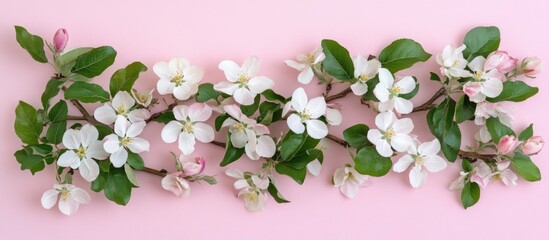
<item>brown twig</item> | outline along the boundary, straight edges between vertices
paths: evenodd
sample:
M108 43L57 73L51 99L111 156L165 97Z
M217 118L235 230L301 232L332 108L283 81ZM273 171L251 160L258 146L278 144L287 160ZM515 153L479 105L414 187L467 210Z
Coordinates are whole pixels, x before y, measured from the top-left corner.
M140 171L155 175L162 177L166 176L167 175L167 171L164 169L159 170L147 167L142 168L144 169L137 170Z
M336 94L324 97L326 98L326 102L330 102L334 100L339 99L344 97L348 94L352 92L351 88L349 87Z
M442 88L440 88L429 100L422 104L414 108L413 107L412 113L415 112L425 111L430 109L436 106L436 105L434 102L441 97L445 95L446 95L446 91L444 87Z

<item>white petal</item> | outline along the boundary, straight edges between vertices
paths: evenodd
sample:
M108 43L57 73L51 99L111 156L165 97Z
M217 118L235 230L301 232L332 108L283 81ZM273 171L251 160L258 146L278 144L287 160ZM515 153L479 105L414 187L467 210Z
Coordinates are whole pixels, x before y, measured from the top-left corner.
M77 149L80 147L82 138L81 134L82 133L78 130L69 129L64 133L62 141L64 146L68 149Z
M414 126L413 121L409 118L402 118L404 119L399 119L394 122L392 126L392 127L396 134L397 133L408 134L413 130Z
M307 132L312 138L319 139L321 139L327 136L328 132L328 129L325 123L319 120L309 120L306 122Z
M401 94L406 94L411 92L415 89L416 85L416 83L412 77L408 76L407 76L395 83L395 87L400 87L401 89L400 95Z
M99 160L103 160L107 158L108 158L109 154L104 149L103 144L101 141L97 141L96 139L96 141L89 145L86 151L86 156L89 158L91 158Z
M393 165L393 171L400 173L405 171L414 161L413 157L411 155L407 154L403 156Z
M260 177L256 175L252 175L251 178L252 181L257 188L264 190L268 188L269 184L269 179L267 177L263 178L260 178Z
M235 82L238 80L241 71L240 66L233 61L227 60L220 62L219 66L218 66L220 70L224 71L224 73L228 81L229 80L231 82Z
M330 125L337 126L341 124L342 122L342 115L340 111L336 109L326 108L326 119Z
M482 83L481 92L488 97L492 97L490 98L496 97L500 95L503 89L503 84L500 79L495 78L491 78Z
M394 97L393 99L394 103L394 107L398 113L404 114L408 114L412 112L413 108L413 105L411 101L400 97Z
M293 92L292 99L291 104L292 102L292 107L297 111L299 112L303 112L305 109L307 105L308 99L307 95L304 89L300 87Z
M393 87L394 79L392 75L388 70L384 68L381 68L377 71L379 71L379 78L381 86L386 89L390 89Z
M215 136L212 127L204 123L195 123L193 126L193 133L197 140L206 143L213 141Z
M367 133L367 137L369 141L375 144L380 141L386 141L382 139L383 135L378 129L369 129Z
M423 171L422 167L418 166L416 166L410 171L409 176L410 183L412 187L417 188L421 187L424 183L427 177L427 172L425 171Z
M306 107L306 108L309 113L311 118L318 118L326 113L326 103L324 97L315 97L309 101Z
M346 167L341 167L343 168L337 168L334 173L332 180L333 180L334 186L339 187L343 185L346 181L348 176L346 171Z
M441 171L447 167L447 164L445 160L439 156L437 155L432 155L428 156L425 156L424 159L424 167L431 172L437 172Z
M367 61L367 58L362 55L358 55L353 59L354 69L354 77L356 78L358 78L365 72L363 71Z
M167 79L161 78L157 83L157 90L159 94L164 95L168 94L172 94L176 84L172 82Z
M347 197L351 199L353 199L357 195L359 190L359 186L353 183L349 182L347 182L347 183L341 186L340 189L341 193L342 193Z
M394 124L397 119L394 113L392 112L382 112L377 115L375 119L375 123L379 130L386 131Z
M133 138L141 134L146 124L144 121L140 121L132 124L128 127L126 134L127 137Z
M154 63L153 70L158 77L167 79L171 78L169 67L167 62L159 62L155 64Z
M188 115L189 119L193 122L203 122L208 120L212 114L212 108L207 105L208 104L200 103L193 103L188 109Z
M173 108L174 117L178 120L183 121L183 120L187 120L188 116L188 112L189 106L183 105L179 105Z
M66 167L73 166L77 163L81 161L80 160L78 156L74 151L70 150L69 150L65 152L58 158L57 165L61 167Z
M435 155L439 153L441 148L439 140L435 138L435 139L429 142L425 142L420 145L418 149L419 154L424 155Z
M86 124L80 129L81 139L82 146L87 147L92 143L98 140L99 135L98 131L93 125L87 124Z
M260 156L268 158L273 157L276 151L276 146L274 141L271 137L263 135L257 139L257 142L256 151Z
M248 141L248 138L246 133L242 131L238 131L231 134L230 138L231 140L231 144L236 148L241 148L245 146Z
M176 141L183 128L183 125L179 122L175 121L171 121L162 129L161 136L163 141L167 143L172 143Z
M184 132L181 132L179 136L179 145L178 143L179 148L185 156L191 154L194 150L195 141L195 137L193 134Z
M86 181L91 182L95 180L98 177L99 173L99 167L97 163L93 160L89 159L83 159L80 164L79 171L81 175Z
M391 145L396 151L401 152L406 152L410 148L413 143L413 139L408 135L404 134L395 134L391 139Z
M203 78L204 72L202 69L196 66L189 66L183 70L184 79L186 83L190 83L193 84L197 83Z
M247 59L246 59L241 68L246 74L247 72L248 77L252 78L252 77L256 76L260 68L260 63L258 58L254 56L251 57Z
M105 137L105 141L103 145L104 148L107 153L111 153L111 154L120 150L121 146L117 135L116 134L112 134Z
M173 89L173 93L175 97L179 100L187 100L194 94L198 91L196 84L190 83L184 83L178 86L177 86Z
M483 72L484 70L484 64L486 60L483 56L476 56L467 66L474 72Z
M240 103L242 105L248 106L253 104L254 103L254 99L256 95L256 94L251 92L251 91L246 88L239 88L234 92L233 96L236 102Z
M128 149L133 152L136 153L140 153L144 151L149 151L150 145L150 144L147 140L140 138L133 138L131 142L128 146Z
M110 159L114 167L119 168L123 166L126 162L128 157L128 153L126 149L122 148L119 148L119 150L111 154L111 155Z
M225 112L235 119L240 120L242 119L242 113L241 108L234 104L230 104L232 105L228 105L224 106L224 108Z
M390 93L388 88L387 88L380 83L376 85L373 92L377 99L381 102L385 102L389 101L389 99Z
M250 91L253 93L259 94L268 89L270 89L274 86L274 82L269 78L264 76L258 76L249 80L248 84L247 85Z
M351 89L355 95L360 96L364 95L368 90L368 86L365 82L357 81L357 82L351 85Z
M43 207L47 209L51 209L56 203L57 201L58 195L60 192L56 189L49 189L51 190L47 190L42 196L41 199L41 203Z
M131 123L135 123L140 121L144 121L150 118L151 114L149 110L145 109L134 109L136 110L132 110L129 114L128 112L128 118Z
M305 131L305 127L301 121L301 118L296 114L292 114L288 117L287 121L288 127L295 133L301 134L302 133Z
M115 122L117 114L113 108L107 104L106 104L94 110L94 118L98 121L104 124L109 125Z
M320 174L321 168L322 166L319 160L316 160L312 161L306 165L307 169L312 175L317 176Z
M297 62L293 60L285 60L285 64L290 67L295 69L299 71L304 71L306 67L310 66L307 64ZM304 82L299 81L302 83ZM303 83L306 84L308 83Z
M225 173L226 175L237 179L241 179L245 177L244 176L242 172L240 170L236 169L229 169L225 171Z
M112 100L112 105L114 109L125 109L123 110L128 111L135 105L135 101L133 97L127 92L123 91L119 91L114 97Z
M64 214L69 216L73 214L78 210L79 204L77 201L71 198L69 198L65 200L60 200L58 206L60 211Z
M238 190L250 187L250 186L247 181L248 180L242 179L238 179L240 180L235 181L233 185L236 190Z
M218 91L231 95L233 95L236 90L239 89L239 85L234 83L228 82L221 82L214 85L214 90Z
M300 73L298 76L298 82L302 83L303 84L307 84L311 82L314 77L314 73L311 67L307 65Z
M130 125L130 123L126 118L122 116L118 116L115 122L114 128L114 132L119 136L121 137L125 137L126 135L126 133Z
M375 144L377 152L382 156L387 157L391 157L393 153L393 149L392 151L391 146L387 141L384 140L382 140L375 143Z
M252 160L258 160L260 158L259 154L255 151L256 147L256 144L252 144L255 140L253 141L248 141L248 142L245 146L245 152L248 157Z

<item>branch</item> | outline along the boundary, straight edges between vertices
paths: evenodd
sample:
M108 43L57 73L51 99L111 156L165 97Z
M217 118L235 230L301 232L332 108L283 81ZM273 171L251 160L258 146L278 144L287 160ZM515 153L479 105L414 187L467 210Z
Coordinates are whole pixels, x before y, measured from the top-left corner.
M348 94L352 92L351 88L349 87L336 94L328 96L325 96L326 100L326 102L330 102L334 100L339 99L344 97Z
M159 170L147 167L144 167L144 168L140 170L136 169L136 170L144 172L155 175L162 177L165 177L167 175L167 171L164 169Z
M425 111L430 109L436 106L434 103L436 100L445 95L446 95L446 91L444 87L442 87L427 101L424 103L414 108L413 107L412 113L415 112Z

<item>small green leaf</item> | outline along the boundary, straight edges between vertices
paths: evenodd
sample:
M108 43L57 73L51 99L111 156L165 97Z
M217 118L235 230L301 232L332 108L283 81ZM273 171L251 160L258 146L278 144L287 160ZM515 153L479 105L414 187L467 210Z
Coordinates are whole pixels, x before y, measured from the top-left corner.
M507 126L500 122L501 121L497 118L489 118L486 120L486 124L488 132L489 132L492 139L495 143L499 143L500 139L505 136L507 135L511 136L515 136L515 134L513 130Z
M306 176L306 172L307 172L306 168L298 169L296 169L292 167L286 162L278 162L280 163L276 164L275 169L279 174L283 174L289 176L300 185L304 183L304 180Z
M470 172L474 169L474 165L473 167L472 163L465 159L463 159L462 162L462 168L464 172Z
M267 100L275 102L284 103L286 102L286 99L282 96L278 94L271 89L267 89L261 93Z
M382 64L383 67L388 69L392 73L408 68L418 62L424 62L428 60L431 56L431 54L427 53L420 44L410 39L399 39L394 41L389 45L383 49L379 55L379 60Z
M243 148L235 148L230 141L230 133L228 133L227 136L226 147L224 156L222 161L219 165L223 167L241 158L244 153L245 153L245 149Z
M176 120L173 112L172 111L168 111L163 113L154 119L155 122L166 124L172 121Z
M440 82L441 80L441 79L438 74L434 73L435 72L430 72L430 80L435 81L436 81Z
M215 90L212 83L203 83L198 86L198 91L196 97L196 101L199 102L206 102L210 100L214 100L217 101L217 99L220 95L220 93Z
M222 127L223 123L226 119L230 117L227 113L224 113L222 114L217 117L216 116L215 123L215 127L216 131L220 131L221 127Z
M51 123L46 133L46 142L57 145L61 143L62 139L67 127L67 122L66 118L68 113L68 107L66 101L61 100L55 105L54 105L48 115L48 119L49 119Z
M480 189L477 183L471 182L467 182L461 192L461 200L462 204L465 209L472 206L477 203L480 197Z
M14 126L16 134L21 140L23 143L30 144L37 144L43 129L43 125L38 118L38 114L36 109L30 105L22 101L20 101L15 111L16 117Z
M96 84L83 82L74 82L65 92L65 99L75 99L85 103L106 102L110 101L109 93L105 91L102 87Z
M136 178L135 173L135 172L131 166L127 163L124 165L124 169L127 177L129 181L130 182L131 182L134 187L139 187L139 185Z
M522 81L507 81L503 83L503 89L501 93L497 97L493 98L487 98L487 101L492 102L510 101L515 102L521 102L533 96L538 93L539 89L536 87L532 87Z
M455 120L458 124L471 119L474 117L475 110L476 108L476 103L470 101L468 97L469 96L464 95L462 96L461 96L457 103L456 107L455 116Z
M541 174L539 168L531 161L530 157L524 155L519 153L515 153L515 155L511 160L512 165L517 173L518 174L524 179L531 182L537 181L541 180Z
M77 48L67 52L63 54L57 58L57 65L59 66L61 74L64 76L68 76L71 72L72 67L73 68L76 63L76 59L81 55L93 49L94 48L88 47L83 47L81 48Z
M130 93L136 80L137 80L141 72L147 71L147 67L143 63L139 62L133 62L126 67L118 70L111 77L109 89L110 89L111 96L115 96L117 92L121 91L125 91Z
M33 59L39 62L47 64L48 60L45 54L44 47L44 42L42 38L36 35L31 34L23 27L19 26L15 26L16 36L17 41L23 49L24 48L30 54Z
M98 161L97 162L99 166L100 172L97 178L93 181L91 185L91 189L96 192L99 192L103 190L107 182L109 177L110 165L111 165L110 160L106 159L108 160Z
M249 117L253 115L258 109L259 108L260 96L262 96L258 94L255 98L253 104L249 105L241 105L240 107L243 114Z
M84 76L88 78L92 78L99 75L107 68L113 64L117 53L112 47L108 46L103 46L101 47L95 48L80 55L75 61L75 63L71 70L71 72L79 74Z
M282 159L287 161L288 160L292 159L299 151L303 145L306 141L307 137L305 133L301 134L297 134L291 131L289 131L283 139L281 144L280 151L280 155Z
M357 154L354 159L355 165L355 169L361 174L363 174L378 177L386 175L392 167L392 162L390 158L381 156L377 151L374 146L368 146L359 150Z
M291 201L286 200L282 195L277 188L276 183L275 185L274 179L270 178L269 177L270 182L267 190L273 198L277 203L288 203Z
M49 108L51 99L56 96L57 96L59 92L61 87L64 83L65 82L60 80L54 79L50 79L52 80L49 80L41 97L41 100L43 108L46 112Z
M144 169L145 165L143 160L141 156L139 154L128 151L128 157L127 162L129 165L135 169L140 170Z
M354 78L354 65L349 53L348 50L335 41L334 40L324 39L321 43L325 58L322 63L325 71L329 74L337 79L344 81L348 81Z
M463 43L467 46L463 52L464 57L469 61L473 59L478 56L482 56L486 57L492 52L498 50L500 42L500 30L496 27L476 27L468 32L465 37Z
M369 141L367 137L367 134L369 130L369 126L362 124L357 124L348 128L343 131L343 135L345 139L349 144L352 147L358 149L365 147L365 146L372 145Z
M518 140L521 141L525 141L531 137L533 136L533 124L530 124L529 126L522 131L519 135Z
M21 170L30 170L33 175L37 172L42 171L45 167L46 163L51 164L45 160L52 157L51 156L52 147L48 145L42 144L40 145L30 145L25 147L21 150L17 151L14 155L16 159L21 165Z

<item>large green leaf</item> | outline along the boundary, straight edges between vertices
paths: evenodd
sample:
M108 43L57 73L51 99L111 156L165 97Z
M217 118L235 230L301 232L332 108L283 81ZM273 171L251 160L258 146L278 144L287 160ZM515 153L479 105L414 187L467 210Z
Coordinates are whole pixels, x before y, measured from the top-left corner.
M457 103L455 113L455 120L458 124L471 119L475 116L474 115L476 108L476 103L470 101L468 97L469 96L464 95L462 96L461 96Z
M143 63L139 62L133 62L126 67L118 70L113 74L111 78L109 87L111 96L115 96L117 92L122 91L131 92L132 89L135 82L138 78L141 72L147 71L147 67Z
M533 124L530 124L529 126L522 131L519 135L518 140L521 141L525 141L531 137L533 136Z
M418 62L424 62L428 60L431 56L431 54L427 53L420 44L413 40L409 39L399 39L394 41L389 45L383 49L379 55L379 60L382 64L382 67L387 68L390 72L394 73L399 71L410 67Z
M76 59L81 55L93 49L94 48L88 47L82 47L80 48L76 48L66 52L57 58L57 63L59 67L61 72L64 76L68 76L76 63Z
M447 159L452 162L456 160L460 149L461 141L461 133L458 124L454 120L454 115L456 107L456 103L452 98L447 98L439 105L428 112L427 117L427 122L431 133L437 137L441 144L441 149Z
M361 174L363 174L378 177L386 175L392 167L392 162L390 158L381 156L377 151L374 146L368 146L359 150L357 154L354 159L355 169Z
M515 134L513 130L507 126L500 122L501 121L497 118L490 118L486 120L486 125L488 132L489 132L492 139L495 143L499 143L500 139L505 136L507 135L511 136L515 136Z
M108 46L103 46L101 47L95 48L80 55L75 61L75 63L71 70L73 72L84 76L90 78L100 75L104 70L113 64L117 53L112 47Z
M58 103L53 106L51 110L48 114L48 118L51 123L46 133L46 142L53 144L60 144L67 127L67 122L66 118L68 113L68 107L66 102L61 99Z
M43 125L38 118L38 114L36 109L30 105L22 101L20 101L15 111L16 117L14 126L16 134L21 140L24 144L38 144L38 141L43 129Z
M48 60L45 54L44 47L44 42L42 38L36 35L31 34L23 27L19 26L15 26L16 35L16 39L20 46L26 50L31 56L35 60L42 63L47 63Z
M109 93L105 91L102 87L96 84L84 82L74 82L65 92L65 99L75 99L85 103L106 102L110 101Z
M358 149L362 148L366 146L371 145L367 137L367 134L369 130L368 126L364 124L357 124L348 128L343 131L343 135L345 139L351 147Z
M289 176L295 181L299 184L303 184L304 180L306 176L306 172L307 172L306 168L298 169L292 167L286 162L280 162L276 164L275 169L277 173Z
M50 145L42 144L38 145L30 145L26 146L22 149L16 152L14 155L16 159L21 165L21 170L29 170L33 175L37 172L41 171L45 168L46 164L50 164L53 162L53 158L51 157L51 153L53 149Z
M325 58L322 63L325 71L332 76L339 80L348 81L354 78L354 65L349 53L348 50L335 41L334 40L324 39L321 43Z
M302 146L305 142L307 138L307 136L305 133L301 134L297 134L291 131L286 134L286 135L283 139L281 144L280 151L280 155L282 159L282 160L286 160L286 161L291 159L298 153Z
M476 27L468 32L465 37L463 43L467 46L463 52L464 57L469 60L469 61L478 56L482 56L486 57L492 52L498 50L500 42L500 30L496 27Z
M131 197L131 191L134 186L127 176L124 168L116 168L113 166L111 166L107 174L107 178L105 182L103 190L106 197L110 200L120 205L126 205L129 201Z
M539 89L536 87L532 87L522 81L507 81L503 83L503 89L501 93L497 97L493 98L487 98L487 101L493 102L510 101L517 102L521 102L525 100L538 93Z
M461 200L462 204L465 209L472 206L477 203L480 197L480 189L478 184L473 182L467 182L461 192Z
M510 160L515 170L521 177L530 182L537 181L541 180L541 174L539 168L531 161L530 157L527 156L519 153L516 153L514 157Z
M140 170L144 169L145 165L143 159L139 154L128 151L128 156L127 163L132 167L135 169Z

